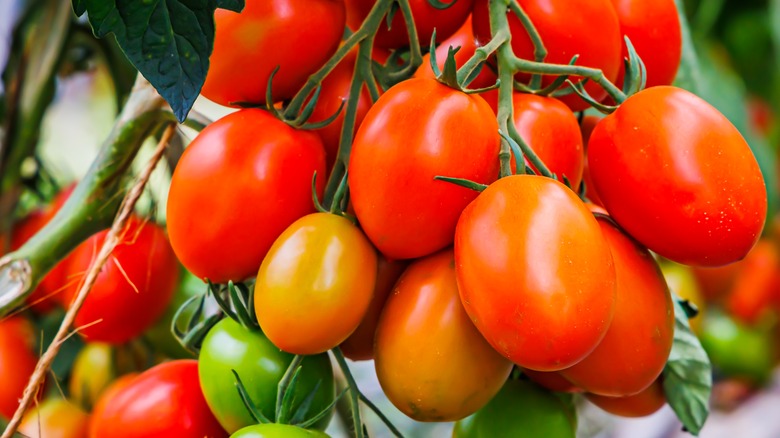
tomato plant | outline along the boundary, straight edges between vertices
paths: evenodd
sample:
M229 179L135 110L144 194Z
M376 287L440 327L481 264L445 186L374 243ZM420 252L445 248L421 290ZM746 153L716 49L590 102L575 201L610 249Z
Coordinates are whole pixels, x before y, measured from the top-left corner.
M57 398L51 398L44 401L38 406L27 412L19 428L20 432L30 437L77 438L83 438L87 436L90 417L88 413L66 400Z
M34 371L37 361L36 348L36 337L32 325L21 316L0 321L0 369L2 369L2 384L0 384L0 416L12 417L27 382Z

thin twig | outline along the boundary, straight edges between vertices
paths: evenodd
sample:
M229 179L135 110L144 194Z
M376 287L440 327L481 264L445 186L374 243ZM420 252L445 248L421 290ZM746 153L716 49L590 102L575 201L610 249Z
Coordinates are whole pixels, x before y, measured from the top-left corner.
M176 125L170 123L158 144L154 154L130 191L125 198L97 257L90 266L85 280L65 316L54 339L38 362L34 371L24 391L22 399L6 429L0 438L11 438L18 428L24 413L30 405L47 372L65 340L78 312L96 281L101 269L111 255L114 249L120 242L121 236L129 218L133 212L136 203L142 194L152 172L163 155L168 142L175 131Z

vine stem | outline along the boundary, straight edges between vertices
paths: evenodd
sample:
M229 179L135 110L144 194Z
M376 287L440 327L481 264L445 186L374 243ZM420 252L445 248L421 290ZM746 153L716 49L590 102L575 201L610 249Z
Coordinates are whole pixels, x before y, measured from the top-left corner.
M132 188L128 193L98 254L89 267L86 277L64 318L53 340L38 362L24 391L22 399L7 427L0 438L11 438L20 425L23 415L31 403L52 363L59 351L64 341L70 336L69 331L77 314L95 283L100 272L116 246L120 243L125 226L153 171L163 155L168 142L176 130L176 124L170 123L166 129L153 154Z
M536 62L544 62L548 52L547 51L541 38L541 36L528 15L520 5L517 0L510 0L509 7L518 18L525 29L532 42L534 49L534 58ZM531 79L530 86L532 88L538 88L541 86L542 76L538 74L534 74Z

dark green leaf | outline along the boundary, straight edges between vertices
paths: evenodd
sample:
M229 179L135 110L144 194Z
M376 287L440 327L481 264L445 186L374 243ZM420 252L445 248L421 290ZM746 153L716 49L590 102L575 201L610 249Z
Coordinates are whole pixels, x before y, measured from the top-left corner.
M244 5L244 0L216 0L218 8L224 9L239 13L243 11Z
M61 345L60 350L51 366L51 371L60 379L64 381L71 369L74 361L78 353L83 347L84 343L79 336L71 336ZM60 327L65 315L64 311L60 310L56 310L43 317L39 322L42 337L41 342L41 351L45 351L50 345Z
M76 16L81 17L87 10L86 1L88 0L73 0L72 3L72 7Z
M697 338L691 331L685 310L681 304L680 299L675 296L674 300L675 326L673 347L663 373L663 385L667 401L685 427L691 434L696 435L700 432L709 414L709 402L712 386L712 368L708 357Z
M689 24L685 14L685 6L683 0L675 0L681 25L682 37L682 56L680 65L674 83L677 86L692 92L699 95L698 87L700 83L700 76L698 60L694 46Z

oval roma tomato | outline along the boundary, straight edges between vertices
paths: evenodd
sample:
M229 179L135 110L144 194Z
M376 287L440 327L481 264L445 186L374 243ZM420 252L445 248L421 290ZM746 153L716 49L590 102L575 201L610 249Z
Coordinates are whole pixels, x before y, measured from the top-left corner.
M455 421L470 415L482 407L499 391L511 372L512 364L493 349L485 340L469 319L460 301L455 274L454 258L451 250L446 250L413 263L400 278L386 304L377 327L375 346L375 365L379 382L390 401L406 415L418 421Z
M57 398L51 398L29 410L24 416L17 431L28 437L35 438L83 438L87 436L90 416L77 406L65 400Z
M89 438L113 437L118 438L150 438L161 437L201 438L228 437L226 433L215 419L205 401L198 378L198 362L194 360L177 360L158 365L104 393L93 411Z
M651 2L644 0L611 0L618 16L621 34L629 38L637 53L644 63L647 71L646 82L647 87L663 85L671 85L675 78L681 59L682 44L681 29L678 12L674 0L655 0ZM625 67L621 62L620 73L616 83L620 88L623 84ZM624 42L623 47L622 58L628 58L628 53Z
M539 371L555 371L570 367L587 356L603 338L611 322L615 304L615 270L609 248L595 219L588 209L571 190L553 179L537 176L517 175L503 178L492 184L463 212L458 223L455 238L455 256L461 300L475 325L495 349L521 367Z
M625 397L609 397L592 394L586 394L586 398L591 402L603 410L614 415L631 418L642 417L648 416L660 410L666 403L666 399L661 380L659 379L642 391L634 395Z
M167 207L167 223L174 252L186 268L201 279L207 278L215 283L226 283L230 280L241 281L255 275L266 253L278 236L297 219L314 211L311 185L314 172L321 176L325 176L325 153L320 138L314 133L294 129L260 109L245 109L226 116L205 128L185 150L172 176ZM317 179L317 191L321 196L325 178Z
M371 301L376 277L377 256L375 250L360 229L345 217L328 213L314 213L298 220L282 233L272 246L259 269L254 288L254 304L258 321L264 333L273 344L286 352L306 355L322 353L337 346L351 335L363 319Z
M256 423L247 410L235 386L236 382L232 369L238 374L255 406L268 418L274 418L277 395L277 387L294 356L281 351L275 346L259 331L250 331L227 317L221 321L210 330L203 342L198 363L199 376L206 401L221 425L230 433ZM312 418L328 407L335 398L335 386L332 366L327 354L305 357L294 394L293 410L299 409L303 401L313 390L317 390L303 419ZM329 413L314 426L318 429L326 429L331 417Z
M453 433L453 438L478 438L507 436L508 432L519 434L512 436L558 438L574 438L576 434L576 415L562 399L531 382L519 380L509 379L498 394L484 407L475 414L456 423Z
M774 311L774 305L780 296L780 255L777 248L773 242L768 240L760 240L757 244L740 263L740 267L735 276L733 285L724 299L724 306L728 313L748 325L755 324Z
M566 105L557 99L524 93L513 93L513 100L514 111L513 118L515 126L522 139L531 147L552 173L557 175L561 182L565 176L569 181L574 191L580 186L584 167L584 157L583 142L579 124L576 117ZM526 163L536 171L535 167L526 159Z
M584 154L584 163L582 183L585 187L586 191L585 193L586 197L589 202L598 206L603 207L603 203L600 198L596 190L592 180L590 168L587 157L587 146L592 132L595 127L602 118L601 116L587 115L582 120L580 126L583 142L585 147Z
M162 315L171 299L178 281L179 265L162 227L134 216L129 220L119 243L98 276L89 294L77 314L74 325L81 328L78 333L91 341L120 344L140 335ZM78 286L83 282L90 265L102 246L107 234L107 230L94 235L77 249L70 258L69 276L79 280ZM66 290L63 296L69 306L79 287L71 287Z
M474 0L451 0L445 2L453 5L445 9L438 9L431 5L428 0L410 0L409 2L421 47L426 47L430 45L431 38L435 28L437 40L440 41L449 37L462 25L471 11ZM375 39L375 45L380 48L393 49L409 46L409 39L404 18L401 11L397 10L389 28L389 30L384 21L380 26ZM371 0L346 0L347 14L347 25L353 30L357 30L377 1Z
M767 196L763 178L755 158L741 134L719 111L692 93L675 87L659 86L644 90L630 97L612 114L604 118L595 128L588 143L588 160L594 184L605 207L618 224L641 243L660 255L682 264L704 266L718 266L741 260L758 240L767 215Z
M476 196L477 192L433 178L440 176L462 178L485 184L494 181L499 172L499 143L498 126L493 112L481 97L466 94L448 87L432 79L413 78L391 88L370 109L356 136L349 165L349 183L352 203L362 228L375 246L389 258L398 259L416 258L431 254L451 244L459 214Z
M38 360L35 347L36 343L36 337L33 326L25 319L21 317L11 317L0 321L0 370L2 370L0 381L0 417L11 418L18 406L28 381L34 370Z
M601 69L607 79L614 82L623 63L621 56L622 41L618 17L610 0L592 0L585 2L574 0L519 0L520 5L530 18L541 37L548 52L545 63L568 64L574 55L579 55L577 65ZM512 48L516 56L529 60L534 60L534 50L532 42L520 21L513 13L508 11L509 28L512 35ZM489 20L488 0L475 0L473 12L473 24L478 46L483 46L491 40ZM574 112L586 109L590 106L575 94L570 94L561 98ZM598 100L605 98L608 94L596 83L590 80L584 87L592 97ZM545 76L542 83L546 86L553 82L554 76ZM520 80L527 80L529 75L519 75Z
M606 335L593 352L576 364L560 372L564 377L585 391L606 396L618 397L636 394L651 385L662 372L671 351L674 329L674 316L672 299L662 272L649 252L623 233L607 219L599 217L598 221L612 254L616 277L616 302L614 315Z
M246 427L232 434L230 438L327 438L330 436L325 433L317 430L309 430L290 425L271 423L269 424L260 424Z
M560 372L543 372L525 369L523 369L522 373L530 379L530 380L547 389L558 392L576 393L583 392L583 390L567 380Z
M375 335L380 316L389 295L408 264L403 261L391 261L379 254L377 258L377 271L372 300L363 319L358 327L345 341L341 343L340 348L345 356L353 361L370 360L374 358L374 343Z
M207 98L217 103L230 106L239 103L265 104L268 80L274 69L279 67L278 73L274 77L271 91L275 102L291 98L305 82L307 78L325 64L330 57L337 49L344 31L346 12L343 0L275 0L273 1L248 1L240 14L224 9L217 9L214 16L216 30L213 51L209 59L210 65L201 93Z

